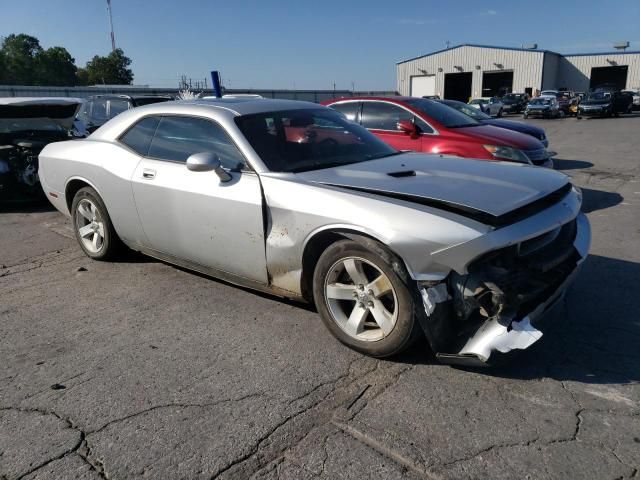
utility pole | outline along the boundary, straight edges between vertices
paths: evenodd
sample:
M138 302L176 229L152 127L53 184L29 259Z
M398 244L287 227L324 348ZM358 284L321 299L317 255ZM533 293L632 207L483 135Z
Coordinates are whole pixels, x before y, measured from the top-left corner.
M112 51L115 51L116 48L115 43L115 39L113 27L112 11L111 6L111 0L107 0L107 8L109 17L110 31L111 43L112 47Z

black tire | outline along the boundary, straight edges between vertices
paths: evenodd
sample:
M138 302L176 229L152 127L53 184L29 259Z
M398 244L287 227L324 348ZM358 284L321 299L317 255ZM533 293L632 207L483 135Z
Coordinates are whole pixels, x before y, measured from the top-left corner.
M523 116L524 119L528 119L528 114L526 113L524 113Z
M501 118L503 115L503 111L504 110L500 109L497 114L497 118Z
M414 313L414 303L417 296L413 294L410 286L410 278L404 267L403 262L390 252L382 245L364 237L362 243L351 240L340 240L330 245L320 257L314 270L313 283L313 293L316 306L324 323L329 330L339 341L357 351L375 357L386 357L398 354L412 345L422 334L418 319ZM383 273L391 283L393 299L397 314L393 328L379 340L361 340L348 333L339 325L332 312L325 286L331 277L338 271L341 259L354 259L355 258L372 264L380 271L370 276ZM334 312L337 304L347 311L355 311L356 304L365 305L358 300L340 300L336 303L334 298ZM373 330L363 330L363 334L375 332L377 324L374 322L373 307L365 315L373 325Z
M121 242L111 222L107 209L98 193L91 187L82 187L74 196L71 209L73 229L78 243L86 255L94 260L105 261L114 258L120 249ZM96 252L87 247L86 240L82 238L80 231L80 224L87 221L83 217L79 212L79 205L88 201L95 206L97 213L95 218L99 221L98 225L101 224L102 240Z

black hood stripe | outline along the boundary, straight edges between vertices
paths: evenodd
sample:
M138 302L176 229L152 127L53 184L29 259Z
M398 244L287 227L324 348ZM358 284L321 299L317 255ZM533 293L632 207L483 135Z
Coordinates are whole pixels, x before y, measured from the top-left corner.
M351 186L320 182L324 185L386 197L409 202L435 208L452 213L498 228L513 224L523 220L555 204L570 192L572 185L568 182L558 189L528 204L506 213L498 216L470 207L449 202L415 195Z

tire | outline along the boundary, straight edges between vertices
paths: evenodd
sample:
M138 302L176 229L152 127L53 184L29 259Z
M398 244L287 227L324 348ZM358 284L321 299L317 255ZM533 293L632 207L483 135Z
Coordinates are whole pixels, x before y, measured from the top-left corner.
M120 243L103 201L95 190L89 186L79 189L74 197L71 209L74 232L79 245L87 256L94 260L107 260L113 258L119 249Z
M501 118L503 115L503 111L504 110L500 109L497 114L497 118Z
M523 116L524 119L528 119L528 114L526 113L524 113Z
M315 267L313 279L313 293L316 306L325 325L339 341L357 351L375 357L386 357L400 353L414 343L421 335L420 324L414 312L414 296L409 286L410 278L402 262L379 243L364 238L362 243L351 240L341 240L332 244L322 253Z

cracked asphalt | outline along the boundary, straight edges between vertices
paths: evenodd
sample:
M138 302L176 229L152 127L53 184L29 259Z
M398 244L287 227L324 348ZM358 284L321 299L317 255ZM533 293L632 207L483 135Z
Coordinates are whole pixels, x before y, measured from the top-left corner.
M559 152L557 166L583 188L585 208L593 227L593 249L578 280L542 340L500 368L473 370L439 365L423 345L396 359L373 360L346 349L331 337L311 309L238 288L131 253L115 263L92 262L81 253L63 216L47 208L6 208L0 214L0 479L196 478L201 479L514 479L614 479L639 477L640 452L640 116L615 119L531 121L546 127L553 149Z

